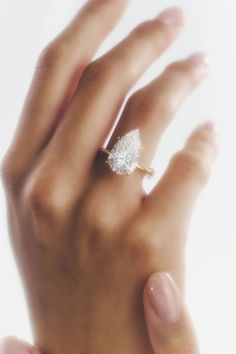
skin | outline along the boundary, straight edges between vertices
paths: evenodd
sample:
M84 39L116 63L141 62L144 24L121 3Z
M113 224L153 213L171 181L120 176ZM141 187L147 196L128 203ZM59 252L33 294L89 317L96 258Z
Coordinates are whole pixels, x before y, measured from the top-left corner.
M179 297L180 312L181 314L180 318L176 321L172 321L171 325L159 317L159 312L155 310L152 300L149 295L149 289L152 289L152 281L161 274L156 273L151 276L145 286L143 294L143 302L148 332L153 351L154 354L199 354L199 351L195 336L185 305L178 288L176 286L172 280L173 287ZM41 354L36 347L12 337L8 337L0 342L0 354ZM156 298L159 297L155 295Z
M116 120L120 108L129 91L146 69L167 49L180 33L185 23L180 9L175 9L175 24L168 24L159 18L143 23L118 45L102 57L92 62L93 56L103 40L115 25L128 4L128 0L92 0L87 2L69 26L51 43L41 53L36 70L15 136L2 165L2 176L6 191L12 244L22 277L29 305L36 345L43 353L52 354L97 353L149 354L153 352L146 328L142 303L143 287L151 274L164 271L171 275L180 289L184 287L184 253L189 220L197 197L208 179L217 148L215 133L212 124L201 125L190 136L183 149L172 158L166 172L148 196L142 189L143 174L137 171L130 176L119 176L113 173L105 163L104 155L98 153ZM133 129L139 128L144 149L140 162L145 166L149 166L163 133L186 96L197 86L207 73L207 66L204 59L194 57L171 63L159 77L130 97L108 145L112 146L118 137Z

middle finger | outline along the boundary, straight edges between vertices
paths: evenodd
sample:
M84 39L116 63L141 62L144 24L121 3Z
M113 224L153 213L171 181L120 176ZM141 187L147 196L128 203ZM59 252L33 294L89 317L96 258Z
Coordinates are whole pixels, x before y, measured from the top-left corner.
M122 102L131 87L145 70L175 39L183 26L183 14L179 8L172 8L164 12L155 19L143 24L133 31L130 35L107 54L93 63L85 70L76 93L66 114L61 124L53 138L44 157L43 165L48 171L53 165L54 177L63 181L67 180L66 201L70 199L72 204L76 201L82 192L92 167L97 151L103 144L116 118Z

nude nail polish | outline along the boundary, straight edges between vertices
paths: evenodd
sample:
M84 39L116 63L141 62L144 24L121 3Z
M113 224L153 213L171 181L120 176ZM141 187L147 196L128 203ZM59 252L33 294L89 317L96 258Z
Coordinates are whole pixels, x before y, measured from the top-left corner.
M178 26L183 24L183 10L180 8L176 7L173 7L166 10L165 10L158 15L157 20L162 23L168 26Z
M216 122L212 121L208 121L202 124L202 128L207 129L205 130L211 131L217 133L218 131L216 124Z
M219 131L217 123L214 121L208 121L202 124L201 124L199 128L208 131L212 136L214 140L214 145L219 148L221 145L221 140L220 131Z
M148 294L153 307L159 319L165 322L169 323L173 323L177 322L180 318L181 314L181 306L180 295L179 291L177 287L168 273L163 272L153 276L149 279L147 289Z
M188 61L189 60L195 64L209 66L211 62L210 56L203 52L197 52L192 54L188 57Z

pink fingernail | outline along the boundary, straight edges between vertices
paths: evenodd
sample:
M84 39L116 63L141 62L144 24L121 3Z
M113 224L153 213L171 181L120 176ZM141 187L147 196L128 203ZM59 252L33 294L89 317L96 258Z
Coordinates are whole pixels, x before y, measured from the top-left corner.
M206 129L213 132L217 133L218 131L217 127L216 122L212 121L208 121L202 124L202 128Z
M188 57L188 61L189 60L195 64L200 65L198 64L202 65L202 64L206 66L209 66L211 62L211 60L210 58L206 53L202 52L197 52L192 54Z
M162 320L168 323L173 323L177 322L180 318L181 314L181 306L180 295L178 289L169 274L163 272L153 276L149 279L147 289L148 295L149 293L150 300L156 312L158 317Z
M158 15L157 19L162 23L169 26L178 26L183 24L183 11L181 8L175 7L173 7L166 10L165 10Z
M221 145L221 138L217 123L214 121L208 121L200 125L200 129L204 129L208 131L213 135L215 146L219 148Z

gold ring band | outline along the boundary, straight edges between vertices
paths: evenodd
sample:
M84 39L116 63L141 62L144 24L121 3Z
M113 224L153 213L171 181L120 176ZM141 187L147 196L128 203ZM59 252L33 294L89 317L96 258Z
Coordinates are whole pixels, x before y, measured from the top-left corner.
M154 169L150 168L146 168L142 166L139 164L137 164L136 168L140 171L146 175L150 177L153 177L155 173ZM107 149L102 147L100 150L102 152L106 154L106 155L110 155L111 152Z

